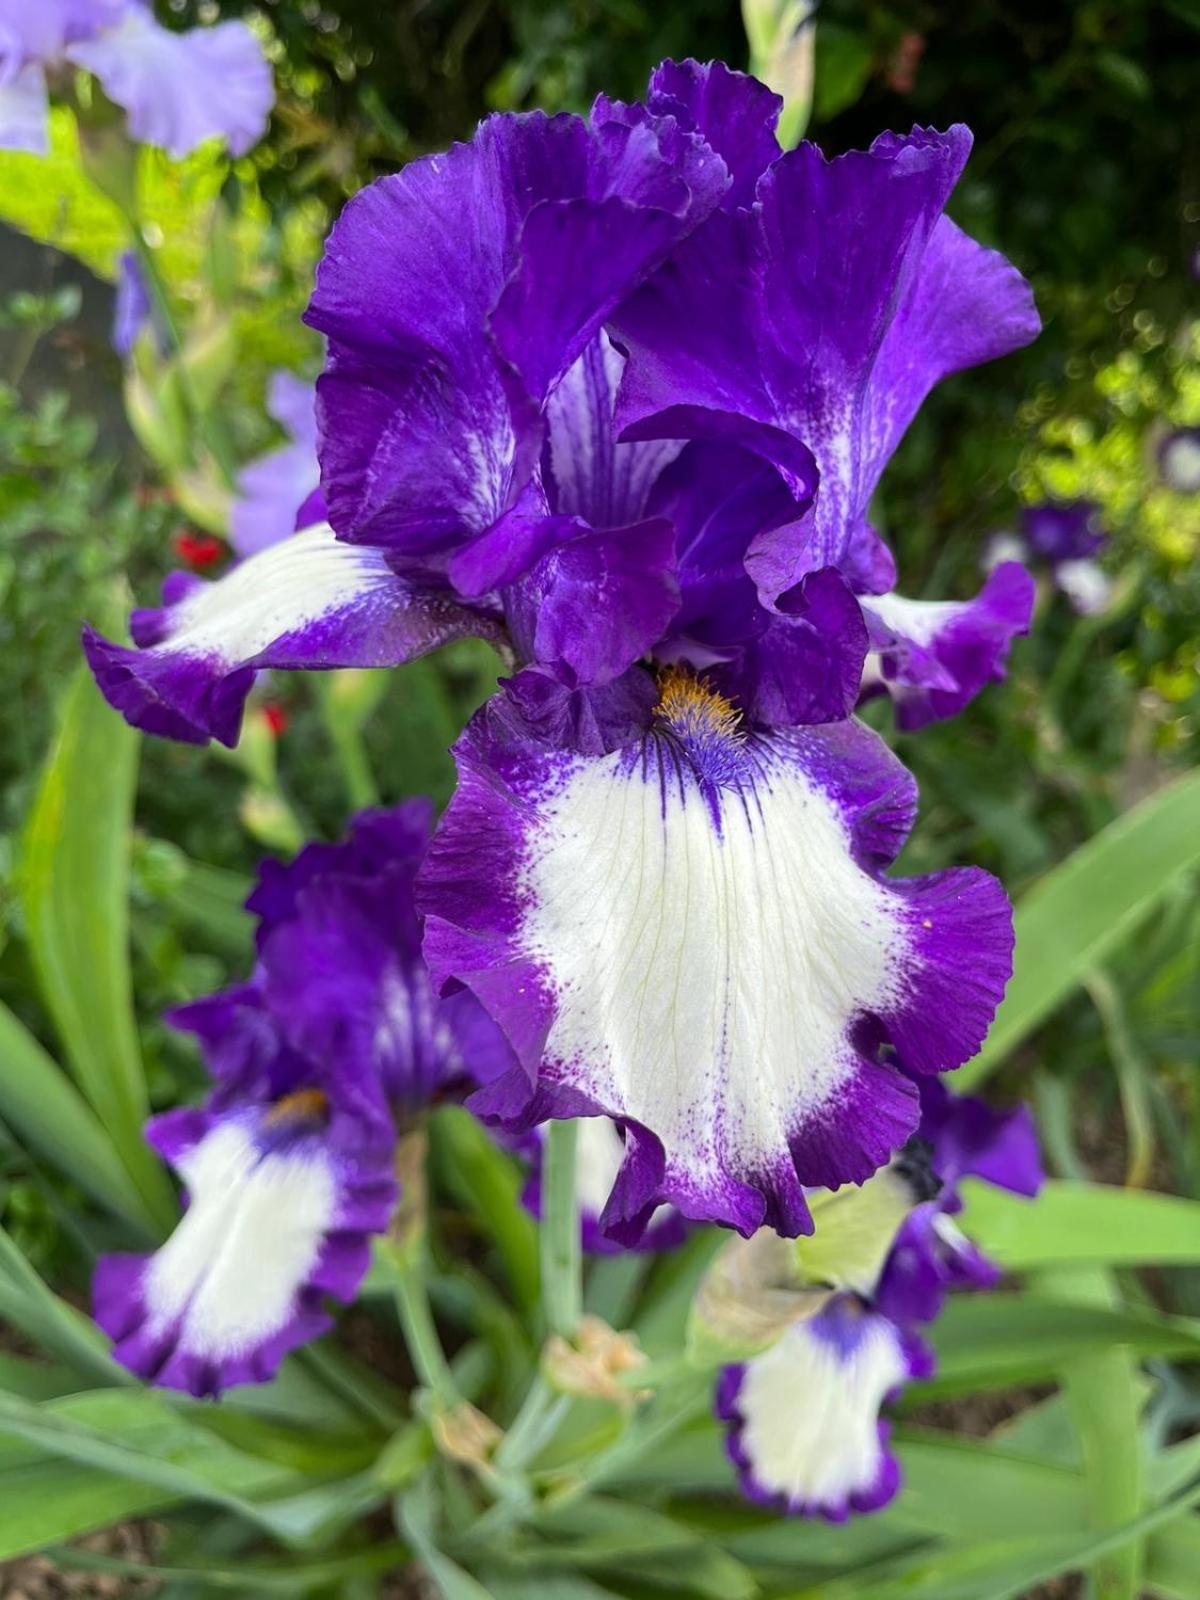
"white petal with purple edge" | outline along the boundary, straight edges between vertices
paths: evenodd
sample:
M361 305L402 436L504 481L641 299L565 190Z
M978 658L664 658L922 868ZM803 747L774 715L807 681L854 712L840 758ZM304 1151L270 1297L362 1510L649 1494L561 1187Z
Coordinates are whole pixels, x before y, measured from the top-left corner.
M522 746L485 713L457 746L460 786L422 869L427 957L439 985L456 978L473 989L510 1035L524 1070L482 1092L475 1108L518 1129L550 1116L604 1113L627 1124L626 1156L602 1223L619 1243L637 1242L637 1219L659 1202L751 1232L765 1222L791 1235L812 1230L804 1189L867 1179L915 1130L915 1086L877 1053L885 1039L916 1073L946 1071L977 1050L1010 970L1011 915L1001 889L987 874L959 870L906 881L881 877L912 824L912 781L877 737L857 723L742 737L730 704L687 675L666 682L654 732L608 756L586 757Z
M156 734L199 743L212 737L235 744L243 704L257 667L315 670L349 666L370 667L398 665L470 632L491 638L496 631L486 618L455 603L448 595L410 584L394 572L382 550L338 541L326 523L302 531L248 558L215 583L193 581L159 610L136 613L132 622L141 649L125 649L85 629L85 651L105 697L135 726Z
M840 1519L851 1509L873 1509L889 1500L899 1479L879 1419L884 1400L913 1374L913 1360L899 1327L883 1317L854 1309L854 1302L836 1301L816 1317L795 1323L773 1347L744 1365L737 1389L726 1409L736 1431L730 1447L749 1494L791 1512Z
M170 1240L150 1259L143 1285L149 1334L154 1338L178 1323L177 1343L181 1352L217 1363L244 1355L279 1332L294 1314L298 1294L309 1279L338 1208L338 1185L327 1158L312 1146L262 1153L250 1126L231 1122L218 1125L180 1162L179 1169L190 1196L190 1206Z
M886 1007L908 948L889 890L856 866L837 810L800 770L782 765L763 775L751 794L721 807L720 826L699 792L633 768L620 752L601 761L580 763L543 810L524 880L531 910L524 930L524 947L548 976L559 1003L546 1048L548 1059L570 1066L577 1086L599 1103L651 1129L679 1161L680 1177L700 1187L727 1166L760 1171L778 1160L797 1122L829 1105L855 1066L848 1025L860 1013Z

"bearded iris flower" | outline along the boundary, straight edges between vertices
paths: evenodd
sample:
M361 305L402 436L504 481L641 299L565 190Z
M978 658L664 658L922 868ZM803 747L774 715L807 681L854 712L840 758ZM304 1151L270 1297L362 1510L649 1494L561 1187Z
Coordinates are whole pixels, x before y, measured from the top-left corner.
M329 1328L325 1297L351 1301L368 1267L370 1236L387 1230L397 1196L393 1168L397 1133L436 1099L456 1095L504 1067L510 1055L496 1028L465 993L444 1001L434 996L420 954L420 926L411 889L430 831L430 810L425 802L411 802L392 811L361 814L344 844L308 846L289 866L267 862L247 906L259 915L257 968L248 982L178 1009L170 1020L199 1039L213 1082L204 1105L158 1115L147 1128L151 1144L178 1171L189 1205L175 1233L153 1254L103 1257L94 1284L95 1316L114 1341L115 1357L149 1381L207 1396L235 1384L269 1380L285 1353Z
M124 109L132 140L161 147L174 157L184 157L210 137L223 137L233 155L242 155L261 139L274 101L273 77L256 38L244 24L235 21L179 32L158 25L146 0L0 0L0 147L45 154L49 149L47 72L75 67L93 74L109 99Z
M975 1098L950 1096L939 1084L921 1080L923 1111L919 1140L858 1193L813 1198L821 1220L815 1239L793 1247L788 1274L795 1316L780 1337L750 1359L724 1368L717 1386L716 1410L728 1426L727 1448L746 1495L776 1510L837 1520L886 1505L900 1485L900 1466L888 1447L889 1426L879 1413L911 1381L934 1372L933 1356L917 1330L938 1316L947 1288L989 1287L1000 1274L951 1220L962 1204L957 1183L969 1175L1024 1195L1036 1195L1042 1177L1033 1125L1024 1107L1002 1116ZM892 1217L890 1249L877 1224L889 1209ZM857 1213L868 1212L870 1226L859 1228Z
M1112 591L1112 580L1096 559L1107 543L1107 536L1097 525L1099 508L1089 500L1071 502L1038 504L1023 509L1020 534L999 533L989 542L984 563L991 571L989 586L1016 560L1027 560L1047 568L1055 584L1077 612L1085 616L1104 610Z
M886 687L905 727L956 711L991 676L1028 620L1032 584L1017 566L996 573L977 600L924 605L894 593L894 562L867 520L868 497L925 394L943 375L1017 347L1038 329L1028 286L1003 258L971 242L942 213L971 143L964 128L891 137L830 164L812 146L782 154L773 134L778 98L726 67L688 62L658 68L642 106L598 99L589 118L491 117L470 143L415 163L355 196L332 232L307 319L328 341L317 409L322 492L329 520L259 552L216 584L173 586L163 608L135 615L132 651L88 635L87 652L105 695L136 725L180 738L232 740L255 669L395 664L472 631L495 641L517 669L458 741L459 788L421 875L427 954L440 991L470 990L510 1037L518 1062L478 1096L478 1109L518 1132L551 1117L609 1117L624 1128L624 1157L600 1223L608 1237L632 1244L661 1205L752 1232L766 1222L791 1235L812 1227L806 1189L867 1179L914 1130L918 1091L894 1060L923 1075L954 1068L978 1049L1010 970L1011 913L995 880L966 868L907 881L886 876L914 820L914 784L880 740L851 718L860 694Z

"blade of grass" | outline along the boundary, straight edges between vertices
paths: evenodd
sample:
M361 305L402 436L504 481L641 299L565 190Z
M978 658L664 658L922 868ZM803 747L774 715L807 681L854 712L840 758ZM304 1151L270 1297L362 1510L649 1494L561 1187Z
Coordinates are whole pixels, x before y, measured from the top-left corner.
M0 1116L29 1147L44 1156L103 1205L150 1234L154 1232L153 1215L114 1148L103 1125L54 1060L12 1012L0 1002Z
M1014 974L983 1050L957 1072L957 1086L964 1089L980 1082L1077 987L1084 977L1129 935L1165 891L1200 860L1200 773L1192 773L1163 789L1109 825L1036 884L1017 906Z
M59 728L25 829L18 876L38 983L74 1075L103 1124L150 1215L164 1232L173 1225L177 1209L169 1183L141 1136L149 1104L133 1013L129 956L130 831L139 749L139 738L106 705L83 666L67 691Z

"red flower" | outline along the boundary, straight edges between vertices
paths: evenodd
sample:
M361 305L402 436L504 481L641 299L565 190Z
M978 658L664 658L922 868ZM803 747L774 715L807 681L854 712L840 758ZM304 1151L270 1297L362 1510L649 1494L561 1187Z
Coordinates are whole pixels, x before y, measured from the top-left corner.
M272 735L277 738L283 733L288 724L288 714L283 705L277 702L269 702L263 705L263 714Z
M195 571L205 571L223 560L227 552L224 542L216 537L185 532L177 535L173 542L176 553L189 568Z

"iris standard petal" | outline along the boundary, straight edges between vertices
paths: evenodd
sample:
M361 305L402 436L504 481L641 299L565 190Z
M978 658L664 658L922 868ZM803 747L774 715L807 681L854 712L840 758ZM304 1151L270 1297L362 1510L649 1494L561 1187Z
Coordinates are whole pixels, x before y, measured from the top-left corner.
M723 158L733 180L721 203L725 209L752 205L759 176L782 154L774 131L784 102L763 83L716 60L702 64L688 58L680 62L664 61L651 75L646 105L655 113L676 115L685 127L693 129Z
M715 205L729 178L724 165L701 141L651 119L633 128L616 122L592 126L573 116L532 114L490 117L471 140L372 185L348 204L331 235L306 320L328 335L328 366L319 384L323 479L332 519L344 537L390 545L414 557L448 552L485 531L516 503L538 463L542 446L541 404L549 390L590 344L612 304L656 265L670 245ZM562 272L563 250L569 250L573 270Z
M639 740L598 759L544 750L494 713L479 714L456 748L460 785L422 870L418 896L428 916L425 949L437 983L466 983L503 1026L524 1066L475 1098L481 1112L519 1125L552 1116L603 1113L625 1123L631 1144L603 1223L618 1238L658 1202L750 1232L765 1222L791 1235L812 1229L803 1187L863 1180L909 1137L916 1124L915 1089L878 1051L885 1040L919 1073L956 1067L979 1047L1011 968L1011 913L1002 891L988 875L964 869L895 882L879 875L907 834L915 801L911 779L878 738L857 724L743 735L732 707L699 681L681 673L666 679L652 730Z
M916 128L910 136L883 135L869 149L828 161L810 144L780 157L761 180L753 210L711 217L615 315L616 335L631 357L618 401L617 422L625 437L712 436L715 426L742 426L738 442L757 450L792 479L796 446L810 448L821 478L809 528L764 534L750 554L764 565L760 586L774 594L813 569L832 564L886 577L886 562L864 556L867 503L888 458L928 390L946 373L1010 350L1034 337L1039 326L1028 287L1003 258L971 241L940 213L970 149L970 134L960 125L943 134Z
M393 570L384 551L338 542L327 524L307 529L249 558L213 584L195 580L172 586L163 608L135 613L131 623L141 649L116 646L89 628L84 631L84 649L103 694L131 724L146 731L198 744L211 737L235 745L243 706L257 668L314 669L397 665L470 633L494 637L494 623L442 593L404 579Z

